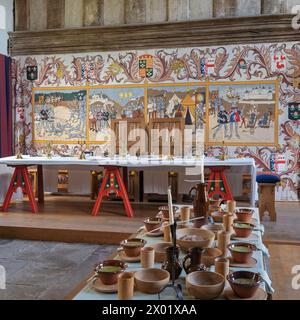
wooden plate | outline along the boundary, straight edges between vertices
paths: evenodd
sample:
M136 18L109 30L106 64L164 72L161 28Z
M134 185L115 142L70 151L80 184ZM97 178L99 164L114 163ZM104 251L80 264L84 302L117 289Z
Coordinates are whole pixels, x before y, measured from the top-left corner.
M251 268L256 266L257 262L257 260L255 258L251 257L250 261L247 263L239 263L234 261L232 257L229 257L230 263L230 267L239 268Z
M118 252L118 254L120 258L121 261L126 262L140 262L140 256L136 257L128 257L125 253L125 252L121 250L121 251Z
M118 287L117 283L112 285L104 285L101 280L100 278L96 278L93 282L92 288L96 291L98 292L105 293L116 293L118 291Z
M249 298L241 298L235 295L235 294L231 288L227 288L224 293L225 298L229 300L267 300L268 295L267 294L262 288L259 288L253 297Z
M163 231L160 230L156 232L145 233L145 236L150 237L158 237L163 236L164 232L163 234Z
M231 239L241 241L257 241L258 239L258 235L254 233L250 233L252 234L248 237L246 238L237 237L235 233L231 235Z

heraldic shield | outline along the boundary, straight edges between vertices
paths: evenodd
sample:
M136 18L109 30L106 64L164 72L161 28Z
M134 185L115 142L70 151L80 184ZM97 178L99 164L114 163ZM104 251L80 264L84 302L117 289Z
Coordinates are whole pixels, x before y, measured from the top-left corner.
M140 77L145 78L149 78L153 76L153 57L154 56L146 54L148 55L143 55L139 57L139 73Z

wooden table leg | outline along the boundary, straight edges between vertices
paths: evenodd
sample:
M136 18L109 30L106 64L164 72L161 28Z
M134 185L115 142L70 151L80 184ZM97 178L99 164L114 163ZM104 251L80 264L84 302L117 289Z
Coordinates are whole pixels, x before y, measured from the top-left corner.
M38 188L38 203L44 204L44 192L43 175L43 167L42 165L38 165L37 168L38 182L37 180Z

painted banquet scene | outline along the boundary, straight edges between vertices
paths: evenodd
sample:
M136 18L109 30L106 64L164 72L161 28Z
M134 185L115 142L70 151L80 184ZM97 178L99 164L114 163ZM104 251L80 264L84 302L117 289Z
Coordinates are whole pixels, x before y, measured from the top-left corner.
M231 300L271 301L284 300L300 300L300 50L300 0L0 0L0 300L51 300L96 301L102 307L102 317L119 314L116 305L132 306L133 313L125 316L135 317L132 300L150 305L161 300L160 311L171 315L171 306L179 301L182 308L196 315L202 311L200 301L214 300L229 304Z

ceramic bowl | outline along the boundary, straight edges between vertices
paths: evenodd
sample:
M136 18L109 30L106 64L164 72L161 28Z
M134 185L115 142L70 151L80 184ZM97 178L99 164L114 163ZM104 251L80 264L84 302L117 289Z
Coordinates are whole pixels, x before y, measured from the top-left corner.
M202 229L207 230L213 232L214 232L216 238L217 240L218 233L222 231L224 231L224 227L223 224L209 224L202 226L201 230Z
M251 234L254 228L254 225L249 223L246 223L238 221L234 221L233 226L234 232L235 230L236 237L241 238L248 238Z
M201 261L206 267L210 267L215 264L215 259L221 256L222 255L222 251L220 249L216 248L204 248L204 250L202 254Z
M96 265L95 270L98 277L104 285L112 285L117 283L118 277L120 273L124 272L127 267L127 265L121 261L117 260L108 260Z
M256 246L252 244L248 243L244 243L240 242L241 243L233 243L229 245L228 244L228 248L231 253L234 262L241 263L248 263L250 260L253 254L253 252L257 250Z
M144 222L145 228L147 232L151 232L153 231L155 232L159 232L159 229L162 223L162 220L158 218L147 218Z
M252 220L253 215L255 211L252 209L240 208L242 209L237 209L235 212L238 221L243 222L250 223Z
M231 273L227 276L227 279L233 291L238 297L243 298L248 298L248 299L254 296L259 287L263 280L260 274L247 271L239 271Z
M198 217L198 219L193 221L193 226L196 228L200 228L205 225L207 221L206 218L207 217Z
M169 219L169 207L167 206L162 206L157 209L161 212L164 219ZM173 206L173 212L174 216L175 214L179 208L177 206Z
M170 242L162 242L154 245L153 247L155 251L155 262L160 263L164 262L166 258L166 249L171 246L172 246L172 243Z
M198 299L207 300L215 299L221 295L224 289L225 283L225 278L220 274L214 272L206 271L197 271L189 274L186 278L186 286L189 293L191 295Z
M209 201L209 205L212 206L216 206L214 207L220 206L222 199L218 199L210 198L207 200Z
M156 294L160 292L163 288L163 287L169 283L170 277L169 272L165 270L159 269L151 268L149 269L145 269L139 270L134 274L135 282L136 287L140 292L148 294Z
M190 249L194 247L201 247L199 248L211 247L215 238L215 234L213 232L206 230L194 228L183 228L185 229L181 229L177 230L176 234L177 238L177 243L183 251L187 252Z
M123 240L120 245L121 245L122 249L127 256L130 257L138 257L140 254L141 250L142 246L143 248L147 242L145 240L136 238L132 238L132 239Z
M212 213L210 214L214 221L214 222L218 223L222 223L223 221L223 216L225 213L221 211L212 211L214 212L210 212Z

